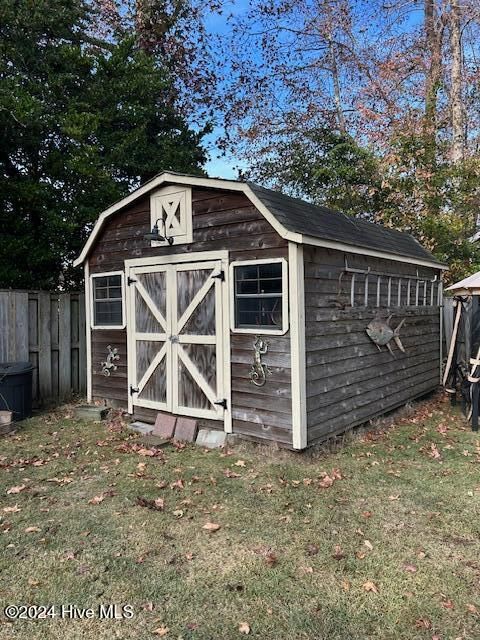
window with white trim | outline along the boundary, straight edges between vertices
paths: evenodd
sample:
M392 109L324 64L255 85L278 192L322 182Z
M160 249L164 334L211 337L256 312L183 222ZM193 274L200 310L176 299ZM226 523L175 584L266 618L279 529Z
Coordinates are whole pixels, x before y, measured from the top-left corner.
M111 272L113 273L98 274L92 275L91 279L92 285L92 328L122 328L125 326L124 317L124 281L123 272Z
M287 296L288 286L286 261L282 259L268 261L250 261L233 263L233 330L240 332L249 332L274 333L281 334L286 332L288 327L288 303Z

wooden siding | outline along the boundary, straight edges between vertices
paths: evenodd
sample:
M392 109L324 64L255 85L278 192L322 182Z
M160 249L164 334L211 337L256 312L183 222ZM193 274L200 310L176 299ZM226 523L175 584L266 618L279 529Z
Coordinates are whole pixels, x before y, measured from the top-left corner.
M111 218L101 233L89 259L90 273L124 270L125 259L209 251L229 250L230 261L283 257L288 258L287 242L283 240L243 194L209 189L192 189L193 224L193 243L167 247L152 248L142 237L150 228L150 196L136 202ZM274 440L287 445L292 444L290 353L290 340L288 332L285 336L266 336L270 348L264 360L272 373L264 387L255 387L249 380L249 373L253 360L254 335L232 333L231 338L231 365L233 432L262 440ZM94 399L104 399L116 406L127 407L127 355L126 332L122 330L92 330L92 378ZM108 345L119 348L118 370L106 378L101 372L100 362L106 358ZM137 407L134 414L142 420L153 420L157 412ZM223 428L223 422L199 420L199 424L215 428Z
M401 353L396 345L392 344L394 358L384 346L381 353L366 334L365 328L378 312L376 276L369 276L367 306L365 306L365 279L360 275L356 276L354 307L350 306L351 274L346 274L338 281L345 264L345 254L337 251L305 246L305 287L308 444L313 443L344 431L395 408L437 387L439 382L439 354L440 324L435 285L433 306L406 306L407 278L419 276L429 281L439 273L429 268L417 268L413 265L351 255L347 256L349 268L370 269L374 273L395 274L401 278L399 307L398 278L380 278L380 309L384 314L393 313L391 324L394 328L402 319L407 318L399 334L407 353ZM431 300L431 282L427 286L427 299ZM423 303L423 283L419 296ZM384 303L390 299L390 307Z

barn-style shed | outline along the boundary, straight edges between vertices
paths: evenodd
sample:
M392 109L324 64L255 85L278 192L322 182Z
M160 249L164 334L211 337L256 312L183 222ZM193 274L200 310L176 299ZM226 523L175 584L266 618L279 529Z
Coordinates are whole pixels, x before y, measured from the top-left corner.
M440 381L442 265L411 236L295 199L250 183L169 173L161 173L101 214L76 264L84 264L87 302L88 398L126 408L140 420L153 422L158 411L197 418L201 426L300 449L366 421L436 388Z

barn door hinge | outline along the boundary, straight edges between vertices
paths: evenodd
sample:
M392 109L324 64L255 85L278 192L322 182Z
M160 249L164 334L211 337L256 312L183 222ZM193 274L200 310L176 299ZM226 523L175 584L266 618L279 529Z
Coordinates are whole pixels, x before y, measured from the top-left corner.
M225 274L223 270L222 269L219 273L211 276L213 278L218 279L222 282L226 281L225 280Z
M216 405L221 406L225 411L227 408L227 400L225 399L220 400L222 401L217 401L213 403Z
M137 280L132 278L129 276L128 275L127 281L127 285L129 286L134 283L138 281Z
M139 392L139 389L138 388L134 388L131 384L130 386L130 395L134 395L132 394L137 393Z

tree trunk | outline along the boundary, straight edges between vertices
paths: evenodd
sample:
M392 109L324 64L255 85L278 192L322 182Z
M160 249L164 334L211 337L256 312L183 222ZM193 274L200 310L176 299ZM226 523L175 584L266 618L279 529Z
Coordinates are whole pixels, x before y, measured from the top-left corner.
M343 105L340 86L338 65L337 62L335 48L331 41L329 39L329 52L331 64L331 68L333 81L334 99L337 117L337 122L339 130L342 135L347 135L347 131L345 118L343 110Z
M451 71L451 92L450 96L452 128L452 143L451 156L453 163L457 163L463 160L465 151L465 131L464 112L462 98L462 54L461 31L461 12L459 0L451 0L451 21L450 19L452 64Z
M426 47L428 59L428 66L426 74L425 91L425 112L423 132L424 134L425 164L430 170L434 169L436 162L436 154L437 148L436 144L437 132L437 110L438 92L441 78L442 62L442 43L443 27L438 22L436 6L435 0L424 0Z

